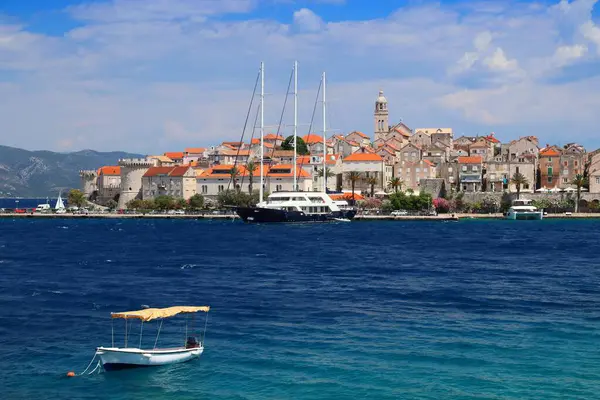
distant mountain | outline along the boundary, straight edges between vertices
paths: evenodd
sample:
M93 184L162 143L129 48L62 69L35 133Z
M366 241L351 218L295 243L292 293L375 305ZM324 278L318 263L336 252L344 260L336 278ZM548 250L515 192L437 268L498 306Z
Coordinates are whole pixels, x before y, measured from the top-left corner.
M59 190L65 191L72 188L81 188L79 171L83 169L96 169L105 165L116 165L117 161L122 158L141 157L141 155L122 152L99 152L91 150L85 150L69 153L60 153L48 151L31 151L5 146L0 146L0 197L35 197L56 196Z

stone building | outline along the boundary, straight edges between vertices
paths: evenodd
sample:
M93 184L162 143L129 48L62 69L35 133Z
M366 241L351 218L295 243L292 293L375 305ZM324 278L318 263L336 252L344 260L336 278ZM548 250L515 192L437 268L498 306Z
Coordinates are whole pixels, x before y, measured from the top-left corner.
M576 187L572 183L576 176L580 174L583 175L586 161L586 152L584 147L575 143L569 143L561 150L560 159L560 180L559 187L563 189L572 187Z
M374 118L374 143L379 139L386 141L394 137L403 144L412 134L412 130L407 126L401 122L393 126L389 126L389 117L388 102L381 89L375 103Z
M600 153L596 153L591 159L589 169L589 189L590 193L594 193L595 194L600 193Z
M459 174L460 190L467 192L477 192L482 190L482 177L483 161L480 156L469 156L467 157L458 157L457 161L459 169Z
M98 188L98 195L96 199L96 202L101 205L107 205L111 200L118 201L120 197L121 173L119 166L104 166L99 169L97 182Z
M120 194L118 204L118 209L125 209L128 202L135 199L142 199L142 178L148 169L159 165L159 158L167 156L159 156L154 157L131 159L122 159L118 162L121 174L120 187Z
M174 167L149 167L142 177L142 196L143 200L152 199L162 195L166 195L187 200L196 193L196 172L191 166L176 166Z
M414 162L406 161L396 164L394 174L394 176L400 178L403 182L402 189L412 189L413 191L418 193L420 190L420 180L436 178L436 168L434 164L427 160L419 160Z
M539 154L540 188L552 189L559 185L560 171L560 159L561 153L560 149L555 146L548 146L540 151Z
M80 170L79 173L80 174L82 191L85 195L86 199L91 200L97 195L98 187L97 183L99 170Z

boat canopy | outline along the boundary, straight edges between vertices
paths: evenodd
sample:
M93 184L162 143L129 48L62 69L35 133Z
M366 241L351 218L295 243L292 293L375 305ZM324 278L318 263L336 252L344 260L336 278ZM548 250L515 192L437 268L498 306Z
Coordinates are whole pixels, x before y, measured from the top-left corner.
M139 319L145 322L157 319L171 317L183 313L209 312L210 308L209 306L173 306L175 307L161 308L151 308L135 311L120 312L116 313L111 313L111 318Z

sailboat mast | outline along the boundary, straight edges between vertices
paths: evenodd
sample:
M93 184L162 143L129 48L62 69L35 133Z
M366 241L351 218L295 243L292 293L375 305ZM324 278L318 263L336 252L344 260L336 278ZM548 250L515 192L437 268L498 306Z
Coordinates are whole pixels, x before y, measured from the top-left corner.
M264 176L263 172L264 168L264 62L261 62L260 67L261 83L260 106L260 180L259 199L259 203L263 201L264 191Z
M322 97L322 107L323 119L322 117L323 123L323 168L323 192L326 193L327 191L327 182L326 159L327 150L326 139L326 75L323 71L322 78L322 90L323 88Z
M294 137L294 146L293 167L293 171L294 175L293 184L294 191L298 191L297 178L297 123L298 125L297 116L298 86L297 72L298 64L296 60L294 63L294 133L293 131Z

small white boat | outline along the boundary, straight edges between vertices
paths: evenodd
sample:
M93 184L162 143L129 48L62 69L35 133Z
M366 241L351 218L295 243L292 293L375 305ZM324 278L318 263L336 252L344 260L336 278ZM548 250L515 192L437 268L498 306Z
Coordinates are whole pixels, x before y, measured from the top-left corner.
M63 202L61 195L61 193L60 192L55 206L55 212L61 214L66 213L66 209Z
M111 317L125 319L125 340L124 347L115 347L114 342L114 329L111 347L97 347L96 354L100 359L102 367L107 371L141 367L165 365L184 362L198 357L204 352L204 337L206 329L207 314L200 340L193 335L193 314L192 318L192 326L188 327L188 319L186 319L184 346L179 347L161 348L156 348L164 319L180 314L203 312L208 313L210 306L177 306L166 308L149 308L137 311L111 313ZM144 322L148 322L154 320L160 320L154 347L150 349L141 349L143 326ZM136 319L141 321L139 340L140 348L127 346L130 334L131 326L128 330L128 321Z
M514 200L512 205L508 211L505 217L506 219L515 220L543 220L543 211L537 209L537 207L533 206L531 200L525 199Z

